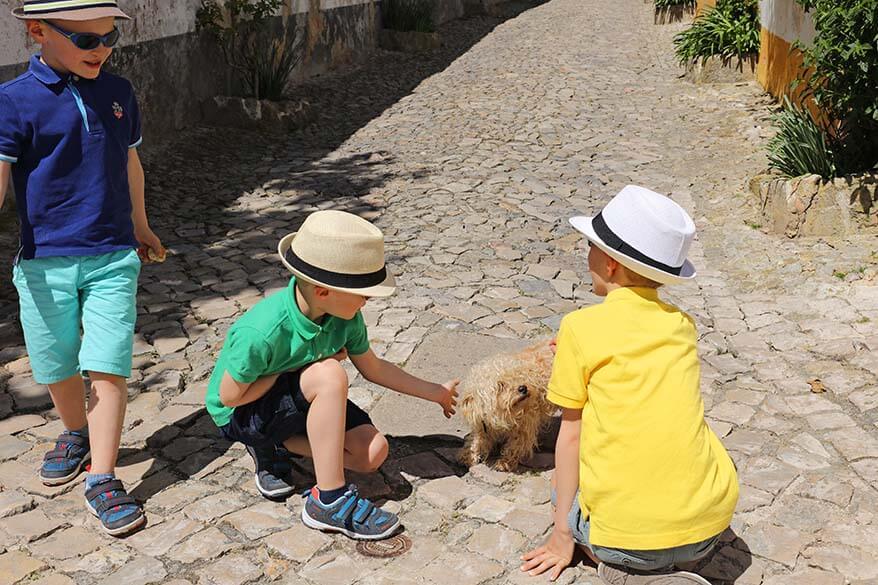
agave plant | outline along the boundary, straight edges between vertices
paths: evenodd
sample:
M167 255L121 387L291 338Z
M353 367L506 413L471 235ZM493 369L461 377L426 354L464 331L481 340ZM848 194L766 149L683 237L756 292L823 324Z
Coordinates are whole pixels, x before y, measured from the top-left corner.
M433 20L433 5L426 0L382 0L381 7L384 28L402 31L435 32L435 27Z
M826 179L835 178L836 172L835 155L831 147L831 140L809 109L791 104L789 98L784 97L783 108L772 118L779 131L767 144L769 165L789 177L795 177L807 174L817 174Z
M690 28L680 33L674 38L675 52L681 64L684 65L715 56L725 59L736 58L741 59L759 51L761 26L758 17L758 3L754 0L718 0L716 7L707 7L695 20Z

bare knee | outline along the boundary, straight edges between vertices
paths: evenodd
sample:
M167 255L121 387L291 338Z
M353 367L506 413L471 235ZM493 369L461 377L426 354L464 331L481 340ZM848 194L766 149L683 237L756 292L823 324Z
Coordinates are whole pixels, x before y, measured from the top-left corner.
M318 396L330 395L339 398L347 399L349 382L347 373L338 361L333 358L314 363L304 369L300 378L300 384L302 392L306 399L311 403Z
M369 473L376 472L381 466L387 458L389 450L389 445L387 439L378 432L369 441L350 445L349 450L353 459L351 467L356 471L364 473Z

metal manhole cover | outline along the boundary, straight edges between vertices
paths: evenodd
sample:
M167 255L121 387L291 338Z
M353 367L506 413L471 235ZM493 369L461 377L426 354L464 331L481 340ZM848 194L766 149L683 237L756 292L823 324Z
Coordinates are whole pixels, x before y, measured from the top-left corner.
M406 535L398 535L388 539L377 541L362 541L358 542L356 548L359 553L365 556L384 558L400 556L412 548L412 542Z

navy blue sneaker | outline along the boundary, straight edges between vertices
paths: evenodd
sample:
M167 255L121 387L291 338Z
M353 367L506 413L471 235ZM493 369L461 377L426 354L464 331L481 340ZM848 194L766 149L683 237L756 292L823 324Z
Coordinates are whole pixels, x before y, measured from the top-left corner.
M245 446L255 463L255 481L258 491L265 497L271 499L282 498L291 494L295 491L291 474L292 467L288 459L280 454L275 447L263 448L257 448L249 446Z
M99 519L105 532L113 536L120 536L128 534L140 528L146 522L146 517L139 503L127 493L121 481L117 479L107 479L96 484L86 491L85 497L87 506L92 513Z
M50 486L58 486L72 481L83 469L90 460L90 447L88 438L75 431L64 431L56 440L54 449L45 454L39 473L39 477L43 484Z
M339 532L353 539L362 540L379 540L391 537L401 525L398 517L377 507L367 499L360 497L356 486L351 484L345 494L332 503L327 505L320 502L317 486L308 491L301 515L303 523L308 527L324 531Z

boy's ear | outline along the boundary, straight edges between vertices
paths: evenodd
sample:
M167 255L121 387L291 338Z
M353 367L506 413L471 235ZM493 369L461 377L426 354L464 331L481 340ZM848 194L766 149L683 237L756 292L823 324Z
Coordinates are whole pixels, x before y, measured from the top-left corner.
M618 270L620 266L620 263L612 257L607 254L606 257L606 264L608 276L612 277Z
M44 23L39 20L26 20L25 25L29 35L36 43L43 44L46 40L46 29Z
M315 296L324 299L329 295L330 289L318 285L314 285L314 288L313 288Z

